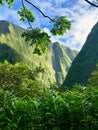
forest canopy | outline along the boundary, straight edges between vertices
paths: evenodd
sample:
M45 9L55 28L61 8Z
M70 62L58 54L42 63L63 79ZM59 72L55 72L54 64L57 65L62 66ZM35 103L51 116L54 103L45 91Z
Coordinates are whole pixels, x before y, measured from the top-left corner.
M8 130L14 129L15 130L28 130L26 129L34 130L47 130L51 129L52 130L75 130L76 128L79 130L97 130L98 126L98 94L98 89L95 85L94 87L93 81L96 83L98 80L96 79L96 75L98 75L98 70L96 70L93 74L89 82L88 86L75 85L73 89L63 88L58 88L53 85L49 88L46 89L41 87L41 84L36 83L36 77L33 72L33 76L32 77L32 73L26 65L22 63L18 63L14 65L9 64L6 60L5 62L0 64L0 118L0 129L3 130L7 129ZM20 78L16 75L19 75L20 73ZM22 77L23 74L23 79ZM16 81L18 80L19 82Z

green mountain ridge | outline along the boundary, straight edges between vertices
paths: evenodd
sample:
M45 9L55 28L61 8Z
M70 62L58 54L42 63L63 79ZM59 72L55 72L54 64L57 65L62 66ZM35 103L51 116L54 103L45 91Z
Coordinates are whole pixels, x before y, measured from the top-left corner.
M96 70L96 64L98 64L98 21L95 26L92 29L89 35L88 36L86 41L83 47L79 53L76 57L72 64L63 84L63 86L68 86L72 87L75 83L78 83L82 85L87 85L88 80L90 77L92 73L92 72Z
M57 80L57 84L61 85L60 82L61 84L64 80L66 75L73 60L77 53L77 51L73 51L69 48L61 45L59 43L55 43L52 45L53 55L52 61L53 65L53 69L55 70L55 76Z
M57 85L60 86L64 80L66 75L73 60L77 54L79 52L70 49L70 48L64 46L58 43L55 43L51 44L51 45L46 53L47 54L45 54L41 56L34 55L32 52L33 52L33 48L31 47L30 47L29 43L26 43L24 39L21 36L21 34L26 30L22 28L9 22L2 20L0 22L0 62L3 62L4 60L8 60L9 62L13 64L21 61L25 63L31 68L41 65L44 69L45 67L45 73L41 74L40 74L38 78L47 86L47 85L52 83L57 82Z

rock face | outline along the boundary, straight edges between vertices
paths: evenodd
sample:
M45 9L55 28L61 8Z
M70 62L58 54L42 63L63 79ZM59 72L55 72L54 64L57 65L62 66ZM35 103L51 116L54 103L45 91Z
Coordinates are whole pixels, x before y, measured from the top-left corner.
M68 86L72 87L75 83L78 83L82 85L86 85L88 80L90 77L92 73L96 68L96 64L98 64L98 23L96 23L96 24L93 28L88 36L86 41L83 47L79 53L76 57L72 64L72 65L69 71L63 84L63 86Z
M58 43L54 43L52 46L52 53L53 51L52 56L52 62L53 68L55 72L55 75L57 83L59 86L62 84L68 71L71 64L77 53L77 51L73 51L69 48L61 45Z
M39 66L40 64L44 69L45 67L45 73L39 75L39 80L40 80L46 85L56 82L58 86L60 86L64 80L67 73L71 64L73 59L74 59L78 52L76 51L74 51L67 47L63 46L58 43L53 43L49 48L46 54L41 56L34 55L32 52L33 52L33 48L31 47L30 46L28 42L27 44L23 38L21 38L21 34L25 31L24 29L18 26L6 21L0 21L0 62L3 62L4 60L8 60L9 62L13 64L17 62L21 62L21 61L27 64L31 69L35 66Z

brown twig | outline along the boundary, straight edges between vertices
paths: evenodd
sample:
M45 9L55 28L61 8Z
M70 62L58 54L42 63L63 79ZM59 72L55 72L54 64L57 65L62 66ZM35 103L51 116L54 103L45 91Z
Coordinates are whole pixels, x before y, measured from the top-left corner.
M45 17L49 19L53 22L55 22L55 20L50 17L46 15L36 6L28 0L24 0L35 8Z
M85 1L91 5L98 8L98 5L97 5L93 3L88 0L83 0Z
M26 12L25 12L25 16L27 19L28 23L30 27L30 29L31 27L33 31L33 28L31 24L28 19L27 14L26 16ZM24 0L20 0L22 1L22 5L24 9L24 12L25 10Z

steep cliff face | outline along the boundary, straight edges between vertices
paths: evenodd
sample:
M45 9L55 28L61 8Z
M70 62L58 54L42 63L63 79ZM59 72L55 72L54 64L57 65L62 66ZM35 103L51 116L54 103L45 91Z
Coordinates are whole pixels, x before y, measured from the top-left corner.
M55 70L55 74L56 80L58 85L60 86L64 80L67 73L72 62L72 61L76 55L76 52L71 50L70 48L63 46L62 45L58 43L54 43L52 46L53 56L52 54L52 59L53 69Z
M21 35L24 31L25 30L18 26L13 24L6 21L0 21L0 62L3 62L4 60L8 60L9 62L13 64L17 62L21 61L27 64L31 69L35 66L39 66L40 64L44 69L45 67L45 73L39 75L39 80L41 80L46 86L51 83L58 82L56 83L60 86L64 80L65 77L68 71L72 61L77 54L77 52L71 50L70 48L66 47L63 46L58 43L52 43L45 55L39 56L33 54L33 48L29 46L29 43L26 43L24 39L20 37L22 36Z
M96 64L98 64L98 23L96 23L96 24L93 28L88 36L86 41L83 47L79 53L76 57L72 64L72 65L69 71L63 84L63 86L71 86L75 84L76 83L83 84L81 85L86 85L88 80L91 75L91 74L96 68Z

